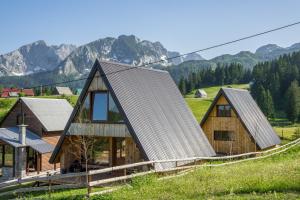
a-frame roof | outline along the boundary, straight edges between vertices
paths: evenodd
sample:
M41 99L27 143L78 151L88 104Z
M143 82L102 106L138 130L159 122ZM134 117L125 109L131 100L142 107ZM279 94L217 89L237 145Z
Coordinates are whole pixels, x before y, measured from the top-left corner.
M81 94L72 115L65 129L67 129L76 113L79 105L83 100L91 81L98 70L115 102L124 118L124 120L130 133L147 160L155 160L183 158L198 156L214 156L215 153L201 128L186 103L168 72L159 70L155 70L144 68L139 68L117 63L105 62L99 62L96 60L89 77ZM49 162L54 162L64 138L64 136L62 136ZM162 166L165 168L170 166Z
M260 149L264 149L281 143L280 139L273 129L272 127L252 97L249 91L241 89L225 88L221 88L207 112L201 122L201 126L203 126L209 115L212 111L217 102L221 95L223 95L231 106L239 118L241 122L252 138L256 143Z

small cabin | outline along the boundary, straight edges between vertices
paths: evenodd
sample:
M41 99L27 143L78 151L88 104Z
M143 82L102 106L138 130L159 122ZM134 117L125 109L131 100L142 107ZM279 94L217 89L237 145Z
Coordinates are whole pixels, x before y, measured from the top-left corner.
M59 162L55 165L49 163L49 159L61 135L73 109L71 105L64 99L55 99L33 98L22 97L18 100L0 123L0 153L1 161L0 165L3 178L21 177L54 169L59 168Z
M207 98L207 94L204 89L197 89L195 93L195 98Z
M201 126L208 139L216 152L216 153L226 155L238 154L257 151L270 148L281 143L280 139L252 97L248 90L228 88L221 88L210 107L201 122Z
M59 86L55 87L54 94L55 95L62 95L69 96L73 95L73 94L70 88L68 87L57 87Z
M96 169L133 163L148 160L155 160L187 158L197 156L215 156L214 151L187 105L180 92L168 72L164 71L145 68L139 68L117 63L107 62L100 62L96 60L75 107L62 137L60 139L50 159L51 163L61 163L61 168L63 173L85 170L84 157L79 145L82 138L90 138L94 143L93 148L89 149L88 169ZM171 164L160 164L155 167L162 169L170 167Z

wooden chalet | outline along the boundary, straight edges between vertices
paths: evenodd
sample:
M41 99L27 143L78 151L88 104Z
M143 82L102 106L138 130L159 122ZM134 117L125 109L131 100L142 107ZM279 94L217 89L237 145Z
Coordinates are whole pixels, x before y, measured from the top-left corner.
M196 98L207 98L207 94L204 89L197 89L194 96Z
M52 170L59 166L59 164L55 165L49 163L49 159L55 146L59 139L70 116L73 109L71 105L64 99L55 99L33 98L21 97L15 104L5 117L0 124L0 153L1 161L0 166L2 170L2 176L9 178L10 177L21 177L31 173L31 172L38 173L42 171Z
M238 154L270 148L281 143L279 138L258 106L255 101L247 90L228 88L221 88L210 107L201 122L201 126L211 144L216 152L220 154L225 154L229 155L234 154Z
M55 87L55 89L54 94L57 95L64 95L69 96L73 95L73 94L70 88L68 87L57 87L59 86Z
M78 145L74 145L74 141L80 143L79 137L85 136L90 138L94 138L94 148L89 151L88 168L100 168L125 164L133 163L145 160L154 160L187 158L197 156L214 156L215 153L186 103L168 72L164 71L142 68L133 67L128 65L108 62L100 62L96 60L66 127L64 134L60 139L50 159L50 163L59 163L63 172L69 172L83 170L85 166L82 157L82 152L78 149ZM171 164L156 165L157 168L164 168L173 167Z

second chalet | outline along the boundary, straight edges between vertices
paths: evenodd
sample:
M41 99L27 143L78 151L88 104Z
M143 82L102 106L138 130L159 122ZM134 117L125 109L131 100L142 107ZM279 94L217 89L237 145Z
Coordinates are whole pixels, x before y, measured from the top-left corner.
M250 94L249 91L241 89L225 88L221 88L201 122L201 126L207 137L214 149L219 154L224 154L228 155L245 153L270 148L280 144L280 139Z

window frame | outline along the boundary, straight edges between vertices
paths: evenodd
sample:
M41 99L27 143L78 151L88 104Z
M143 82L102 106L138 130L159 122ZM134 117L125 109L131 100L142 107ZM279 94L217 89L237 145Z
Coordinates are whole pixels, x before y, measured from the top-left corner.
M219 117L232 117L232 111L231 113L232 109L232 106L229 104L218 104L220 105L216 105L216 116ZM223 113L224 111L224 115L220 115L219 112L219 107L224 107ZM231 108L228 110L225 109L227 107ZM229 114L229 115L226 114L230 113Z
M230 142L235 141L234 132L235 131L221 130L214 130L213 135L214 142L215 141ZM226 137L223 137L217 138L216 135L222 135L226 134L229 136L225 138L229 138L227 139L223 139Z
M2 148L2 161L1 166L4 167L14 167L15 163L15 148L12 146L8 144L1 144L1 147L0 148ZM4 147L12 148L12 163L11 165L7 165L6 162L6 148Z
M122 116L123 120L124 121L114 122L109 120L109 106L110 102L109 100L110 96L116 105L118 110L120 110L119 109L112 95L109 91L110 90L97 90L93 91L90 91L84 99L88 98L89 95L90 105L90 115L89 113L90 122L93 123L111 124L125 124L125 122L123 114L119 111L119 114ZM96 93L106 93L107 95L107 120L93 120L93 114L94 98Z
M90 103L91 101L90 106L90 118L91 122L96 123L107 123L108 121L109 104L109 91L105 90L100 90L96 91L92 91L90 95ZM106 113L106 120L95 120L93 119L94 105L95 95L98 94L106 94L107 96Z

